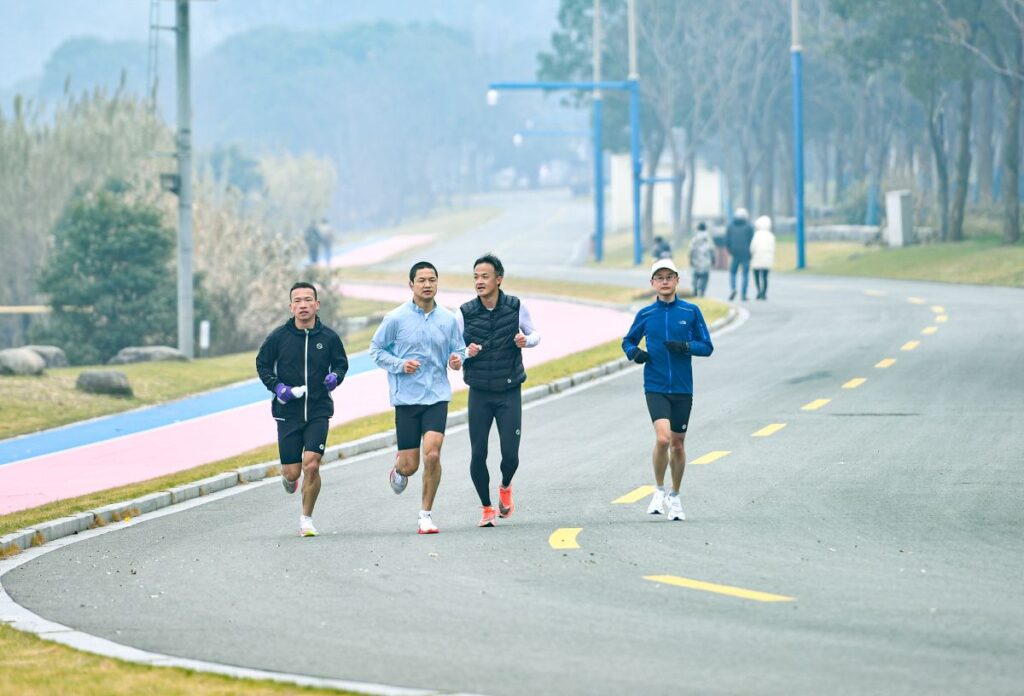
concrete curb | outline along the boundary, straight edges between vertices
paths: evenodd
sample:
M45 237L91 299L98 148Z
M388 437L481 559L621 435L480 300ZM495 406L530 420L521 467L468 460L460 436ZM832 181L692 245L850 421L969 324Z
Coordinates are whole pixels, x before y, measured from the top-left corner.
M279 473L279 462L271 461L237 469L147 495L46 522L10 533L0 537L0 559L6 558L32 546L36 546L95 527L141 515L239 485L259 481ZM529 403L623 370L634 364L623 357L548 383L524 389L522 402ZM396 445L396 433L391 430L330 447L325 452L322 460L325 464ZM710 325L709 330L714 333L733 323L740 315L735 306L731 305L728 314ZM467 421L467 410L462 410L448 415L448 425L460 425Z

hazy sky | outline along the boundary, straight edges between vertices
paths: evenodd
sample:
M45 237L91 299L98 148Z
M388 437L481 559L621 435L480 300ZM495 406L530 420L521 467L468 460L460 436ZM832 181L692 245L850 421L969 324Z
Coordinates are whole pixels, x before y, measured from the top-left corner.
M434 20L471 31L481 47L496 51L508 43L531 37L547 37L556 25L559 0L354 0L192 0L192 46L197 57L228 36L257 26L278 25L300 28L328 28L356 21L388 19L402 22ZM78 36L147 41L149 26L150 0L0 0L0 87L9 89L19 83L39 76L51 52L66 39ZM159 4L161 24L173 25L175 2L161 0ZM164 41L170 41L170 34L165 32Z

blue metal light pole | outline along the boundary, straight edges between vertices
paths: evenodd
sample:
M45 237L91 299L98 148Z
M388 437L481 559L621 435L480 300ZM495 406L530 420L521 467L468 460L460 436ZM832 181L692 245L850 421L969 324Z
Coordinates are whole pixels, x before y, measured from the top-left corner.
M633 189L634 265L640 265L643 254L640 221L640 205L642 169L640 153L640 131L639 127L640 109L640 98L636 32L636 0L627 0L627 29L628 69L630 132L631 158L633 169L632 185Z
M792 42L791 48L793 87L794 141L794 180L796 224L797 269L805 269L805 231L804 186L803 127L802 104L802 49L799 39L799 0L791 0L791 20Z
M533 82L496 82L489 85L488 89L496 95L499 91L524 90L559 91L564 90L605 90L627 91L630 97L630 134L633 181L633 193L634 263L639 264L642 259L642 251L640 221L640 184L639 97L639 82L635 80L622 81L560 82L555 81ZM594 128L595 175L595 253L600 254L598 261L602 256L604 211L603 200L603 166L599 176L596 163L602 161L603 156L597 156L602 152L601 139L602 120L595 113ZM594 100L595 112L601 108L598 104L604 100ZM488 100L493 104L494 100L489 96Z
M630 139L632 170L633 223L634 239L634 265L640 265L643 254L642 244L640 204L642 169L640 154L639 109L639 83L635 78L628 81L630 101L629 107L630 125Z
M603 155L603 95L601 89L595 89L593 93L593 146L595 225L593 244L595 260L600 263L603 259L604 221L604 178ZM592 59L593 81L600 82L602 78L602 47L603 43L601 5L600 0L594 0L592 11L593 30L592 45L593 55Z
M603 100L597 91L593 101L593 161L594 171L593 176L595 215L594 248L595 261L599 262L603 261L604 221L604 178L603 155Z

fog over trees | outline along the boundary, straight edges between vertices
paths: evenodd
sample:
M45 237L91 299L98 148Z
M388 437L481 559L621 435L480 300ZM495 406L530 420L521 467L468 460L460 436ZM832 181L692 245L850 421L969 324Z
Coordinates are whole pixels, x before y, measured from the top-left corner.
M237 266L240 276L256 274L260 261L298 252L302 230L312 218L327 216L340 234L401 223L447 207L465 205L472 194L501 186L540 186L542 165L558 162L590 181L586 138L538 138L518 147L513 135L531 129L589 129L589 93L515 93L491 109L484 98L489 81L591 79L593 0L560 0L344 3L221 0L193 5L193 131L197 185L196 232L201 274L251 239L248 262ZM799 17L805 61L804 100L808 212L821 221L880 224L885 191L911 190L918 224L931 227L938 242L995 234L1006 244L1020 243L1021 96L1024 77L1024 0L803 0ZM166 32L157 33L157 62L150 63L148 2L113 0L85 9L69 0L5 4L0 39L7 47L0 72L0 243L12 264L0 287L0 305L28 305L47 301L40 281L54 245L54 231L68 204L119 179L173 222L174 200L157 186L159 173L173 170L174 89L173 48ZM723 173L726 210L741 206L777 218L781 231L794 210L790 0L636 0L644 174L653 175L664 162L674 171L672 233L678 245L691 233L697 162ZM627 78L627 0L601 0L603 77L614 81ZM605 94L605 151L628 152L627 103L622 93ZM248 305L235 306L221 321L274 302L255 290ZM645 186L643 205L646 235L653 235L652 196ZM24 326L0 328L2 342L24 339ZM237 324L238 348L263 327ZM217 229L231 229L229 246L212 238ZM171 4L163 3L162 23L172 24Z

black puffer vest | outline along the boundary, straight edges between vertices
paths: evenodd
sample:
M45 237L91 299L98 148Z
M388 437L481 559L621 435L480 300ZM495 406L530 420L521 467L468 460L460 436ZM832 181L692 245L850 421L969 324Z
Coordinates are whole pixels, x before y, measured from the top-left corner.
M519 299L499 291L498 302L493 310L486 309L478 297L460 306L464 321L464 337L466 344L476 343L484 348L477 356L466 360L463 369L465 383L471 387L491 391L502 391L518 387L527 379L522 360L522 350L514 343L514 338L519 331Z

